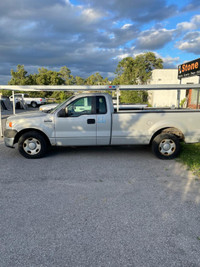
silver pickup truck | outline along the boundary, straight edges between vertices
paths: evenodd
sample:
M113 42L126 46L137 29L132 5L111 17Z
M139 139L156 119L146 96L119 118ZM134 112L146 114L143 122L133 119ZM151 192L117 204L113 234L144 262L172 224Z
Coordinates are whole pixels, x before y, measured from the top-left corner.
M4 134L4 139L6 146L13 147L17 142L19 151L25 158L39 158L44 156L50 146L98 146L121 145L151 145L154 153L158 158L165 159L172 159L176 157L180 151L180 142L183 141L187 143L191 143L200 142L200 112L196 110L182 110L180 109L174 110L143 108L136 110L125 110L117 112L113 106L112 99L109 94L80 94L72 97L53 109L49 113L37 112L33 112L20 115L10 116L6 122L6 128Z

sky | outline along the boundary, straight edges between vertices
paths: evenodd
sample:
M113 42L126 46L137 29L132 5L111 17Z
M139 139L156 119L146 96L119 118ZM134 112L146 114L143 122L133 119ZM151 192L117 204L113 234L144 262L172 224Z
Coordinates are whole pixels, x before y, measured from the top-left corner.
M112 79L119 61L128 56L134 57L139 54L151 51L164 60L164 68L176 68L179 64L199 58L200 50L200 0L188 0L182 1L160 0L43 0L8 0L0 2L0 84L6 84L10 79L11 68L15 70L18 64L24 65L28 73L37 73L38 68L43 67L57 71L63 66L67 66L74 76L79 76L86 78L92 74L98 72L105 78Z

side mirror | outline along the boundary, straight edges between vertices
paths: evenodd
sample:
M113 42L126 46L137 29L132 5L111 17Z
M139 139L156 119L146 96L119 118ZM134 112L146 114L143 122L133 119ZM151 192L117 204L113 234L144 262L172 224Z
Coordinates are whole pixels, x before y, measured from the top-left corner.
M58 114L58 117L66 117L66 113L64 108L60 110Z

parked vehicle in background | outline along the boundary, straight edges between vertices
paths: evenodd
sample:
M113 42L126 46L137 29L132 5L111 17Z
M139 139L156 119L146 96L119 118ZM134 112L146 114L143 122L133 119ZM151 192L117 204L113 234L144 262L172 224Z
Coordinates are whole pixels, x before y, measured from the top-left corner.
M183 141L187 143L196 143L200 142L200 110L164 109L156 109L140 107L132 110L116 110L113 105L111 96L105 93L97 94L92 94L81 94L71 97L67 100L56 107L48 113L38 112L34 112L12 116L9 117L6 122L6 129L4 133L4 141L6 146L14 148L14 144L18 143L18 150L25 158L39 158L44 156L49 146L79 146L142 145L151 145L152 150L157 157L161 159L173 159L180 153L180 142Z
M34 108L36 108L38 106L45 104L47 102L45 98L40 98L30 97L29 94L25 94L19 93L14 95L15 100L15 104L17 107L17 103L18 103L22 100L26 103L24 104L30 105ZM13 95L12 95L9 97L10 101L13 101Z
M0 104L1 110L4 110L2 111L7 110L12 110L12 104L8 97L4 96L1 96L0 100Z
M54 103L50 104L45 104L40 106L39 111L46 112L48 112L55 108L57 105L58 107L58 103Z

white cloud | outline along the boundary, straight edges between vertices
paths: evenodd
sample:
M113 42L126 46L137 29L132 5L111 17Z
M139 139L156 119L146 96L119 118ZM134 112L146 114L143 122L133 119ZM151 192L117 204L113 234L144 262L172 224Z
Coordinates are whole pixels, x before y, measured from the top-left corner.
M131 24L125 24L120 28L124 30L125 30L131 27L133 25Z
M87 8L89 9L83 9L83 12L82 13L84 17L87 21L91 23L92 22L96 22L100 20L103 16L101 13L102 12L99 12L91 8Z
M191 31L199 28L200 24L200 15L197 15L193 17L192 18L190 22L186 22L178 23L177 26L177 30L180 31Z
M158 30L148 30L141 33L136 42L136 45L137 49L153 50L162 48L163 47L173 39L173 35L174 31L172 30L160 29Z
M197 54L197 55L200 54L200 37L198 37L196 38L191 40L180 42L177 44L177 47L181 50L185 51L186 52Z
M177 24L177 29L183 31L193 30L196 29L196 25L193 24L195 23L189 22L184 22Z
M168 69L177 68L177 66L179 62L180 58L178 57L173 58L173 57L168 56L166 57L161 57L163 61L163 64L164 68L170 68Z
M125 58L128 57L132 56L129 54L131 53L124 53L126 54L121 54L116 56L116 57L113 58L116 59L120 61Z

